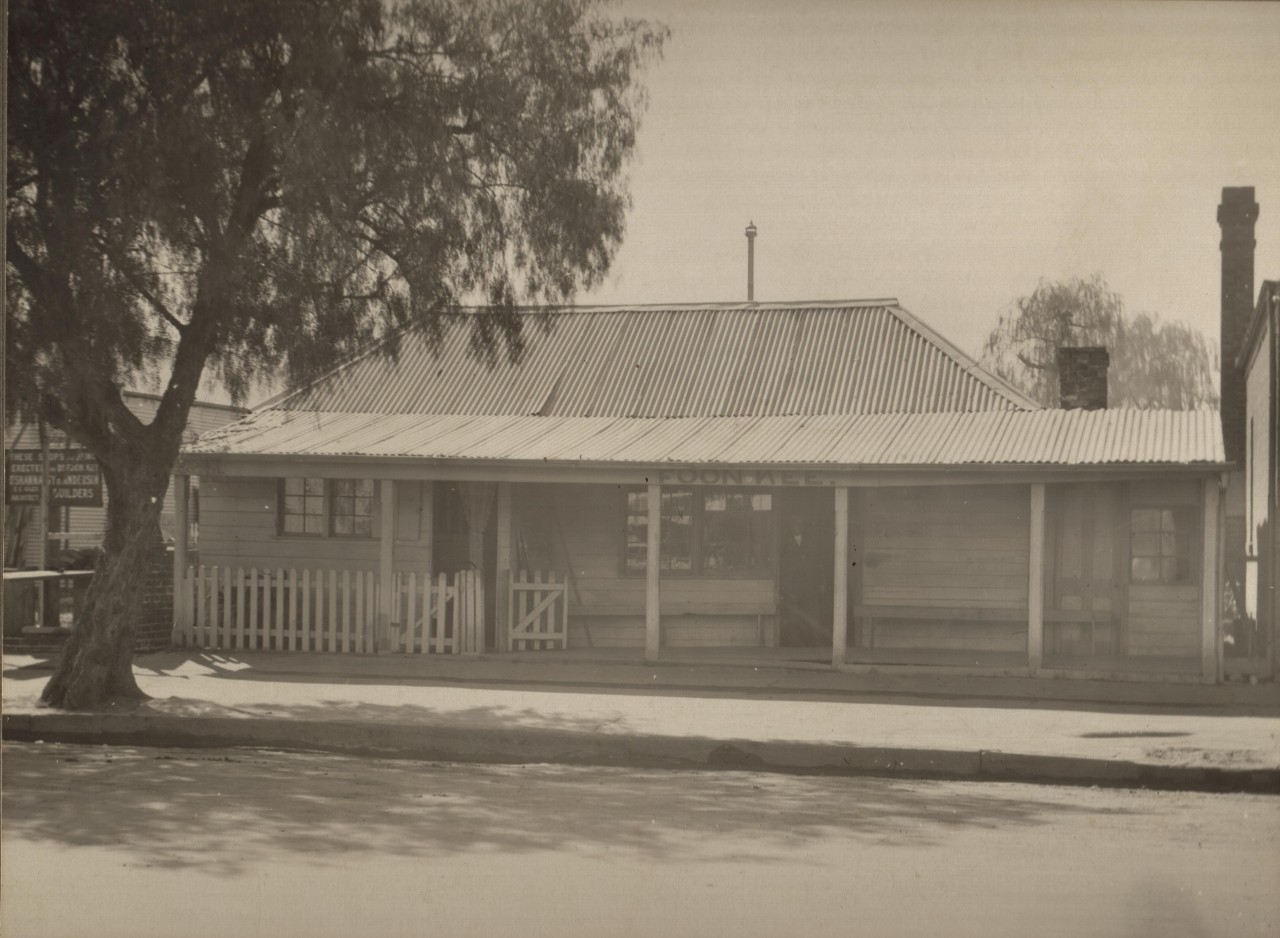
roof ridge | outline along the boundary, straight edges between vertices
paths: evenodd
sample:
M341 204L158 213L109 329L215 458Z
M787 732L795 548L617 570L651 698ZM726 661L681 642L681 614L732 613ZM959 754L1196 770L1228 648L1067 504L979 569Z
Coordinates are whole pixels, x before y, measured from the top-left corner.
M992 407L1031 410L1040 409L1039 405L1007 382L992 373L975 359L905 308L894 298L857 300L805 300L762 303L719 303L541 307L522 307L514 310L524 325L551 317L567 317L562 327L552 331L552 336L564 333L564 342L552 338L536 344L543 347L541 361L528 364L532 378L547 379L536 402L538 409L545 410L558 406L555 402L569 377L581 350L573 337L585 330L584 336L589 333L593 353L603 356L600 367L614 374L607 381L612 394L628 383L629 365L619 363L619 349L613 347L616 343L609 343L611 352L595 346L617 330L608 323L623 323L625 333L634 327L639 333L656 334L676 324L660 317L667 315L684 316L690 321L706 318L727 323L725 336L729 342L756 344L754 331L732 323L737 322L774 323L773 332L786 322L792 323L797 331L792 337L794 343L801 341L801 334L808 331L809 314L823 314L832 321L832 326L853 351L860 348L875 353L875 348L864 348L867 344L881 341L866 333L866 323L896 323L905 329L904 335L912 336L937 357L936 364L914 364L912 369L933 369L939 375L948 371L954 376L943 383L956 385L953 390L961 397L939 402L897 402L907 413L919 408L943 407L951 413L958 404L964 411L976 406L980 410ZM434 334L432 323L415 321L395 328L360 350L353 352L298 387L280 393L260 403L253 411L260 412L298 408L327 410L345 400L349 404L360 404L358 389L378 380L378 374L386 377L385 370L373 364L364 364L394 343L411 340L415 349L420 343L430 343ZM496 308L491 306L458 307L445 311L443 345L438 351L442 362L452 362L448 367L465 370L464 359L470 359L465 335L460 337L453 329L460 327L463 333L469 330L468 318ZM415 387L400 389L412 397L389 405L405 411L428 413L455 406L467 407L457 399L458 394L438 396L434 403L412 396L422 382L424 377L415 373L407 378ZM911 381L921 377L913 370L912 378L902 375L885 388L887 396L910 394L919 397L911 388ZM760 380L782 381L781 388L790 387L792 383L779 374L770 376L757 374L757 378L744 382L742 377L732 379L739 385L738 392L746 392L749 386L760 392ZM808 400L807 413L819 413L841 409L829 396L836 391L834 385L827 393L818 395L822 400ZM759 371L775 360L771 354L759 359L760 349L755 349L758 360L752 362L744 358L737 364L743 369ZM885 413L895 408L892 400L882 400L873 405L868 398L859 407L866 407L869 412L877 412L879 407L886 407ZM771 410L785 403L777 396L783 392L775 388L765 392L771 402L764 405ZM493 399L486 406L491 413L509 406L511 402ZM688 348L679 353L687 368L695 368L693 354ZM660 402L646 391L649 406L671 407L672 401ZM506 381L498 391L514 393L513 387L506 387L514 378ZM581 324L570 324L567 319L574 316L582 316ZM823 367L835 368L827 354L823 359ZM353 382L356 390L344 389L344 382ZM793 365L796 352L792 348L792 354L786 357ZM484 396L482 386L476 385L475 393ZM592 401L604 393L591 392ZM790 334L790 326L777 334ZM477 381L484 381L483 376L474 376ZM725 354L736 354L731 347ZM618 335L617 339L626 345L626 341ZM865 389L856 392L865 397ZM844 391L855 393L851 386ZM603 379L604 370L597 376ZM564 359L557 363L555 357ZM524 387L519 380L515 384Z

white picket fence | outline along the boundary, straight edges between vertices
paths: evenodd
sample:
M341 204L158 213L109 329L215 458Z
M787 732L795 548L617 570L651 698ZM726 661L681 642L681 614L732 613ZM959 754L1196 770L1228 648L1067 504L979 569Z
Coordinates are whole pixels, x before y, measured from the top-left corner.
M173 641L180 646L212 649L371 653L382 650L427 653L478 653L483 650L484 595L481 577L475 572L462 572L448 578L397 574L393 581L392 620L385 636L378 636L379 578L374 570L271 569L192 566L180 585Z

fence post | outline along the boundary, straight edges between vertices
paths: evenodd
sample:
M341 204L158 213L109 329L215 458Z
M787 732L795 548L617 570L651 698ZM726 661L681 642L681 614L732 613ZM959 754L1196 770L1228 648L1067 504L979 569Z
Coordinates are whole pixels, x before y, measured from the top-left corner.
M189 477L185 475L174 476L175 536L174 540L173 565L174 638L185 646L191 644L190 624L187 612L189 604L186 599L188 586L186 575L187 569L187 550Z
M391 652L391 630L393 615L393 579L395 523L395 482L383 478L379 483L380 510L379 593L378 597L377 640L376 648L379 653Z
M499 482L497 490L495 604L495 624L494 649L500 652L507 651L511 612L509 601L509 584L511 576L512 532L512 487L510 482Z

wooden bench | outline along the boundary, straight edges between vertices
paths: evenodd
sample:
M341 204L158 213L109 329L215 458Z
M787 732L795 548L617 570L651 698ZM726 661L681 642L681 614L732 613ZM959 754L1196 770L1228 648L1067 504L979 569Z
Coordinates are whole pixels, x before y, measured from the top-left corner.
M991 607L865 605L856 605L854 609L855 623L860 627L863 647L874 647L876 621L891 620L900 626L931 625L943 621L956 621L986 624L1019 623L1026 625L1028 619L1027 610L1018 608Z

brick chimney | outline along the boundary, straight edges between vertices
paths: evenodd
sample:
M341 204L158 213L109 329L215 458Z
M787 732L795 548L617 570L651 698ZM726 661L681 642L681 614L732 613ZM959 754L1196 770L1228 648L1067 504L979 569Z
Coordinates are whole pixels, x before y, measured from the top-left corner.
M1260 206L1254 201L1254 187L1224 187L1216 217L1221 229L1221 307L1220 330L1220 404L1226 459L1238 466L1243 465L1245 444L1245 390L1243 374L1235 366L1253 310L1255 232Z
M1078 409L1091 410L1106 409L1108 400L1108 379L1109 353L1105 347L1094 346L1090 347L1065 347L1057 349L1056 358L1059 375L1059 406L1063 409Z

